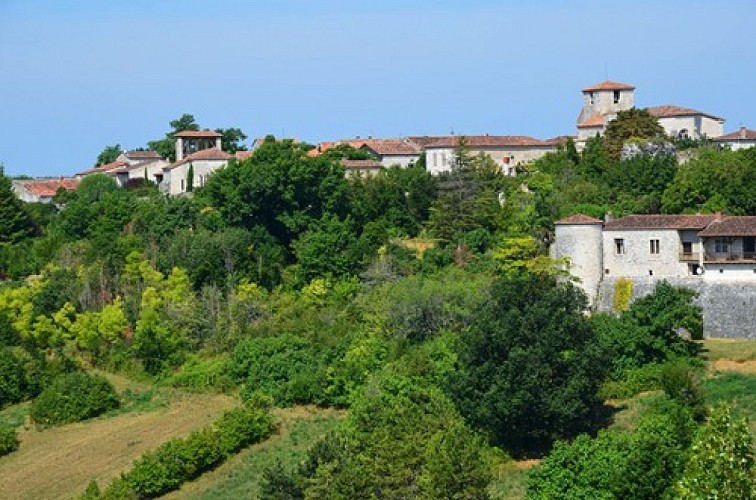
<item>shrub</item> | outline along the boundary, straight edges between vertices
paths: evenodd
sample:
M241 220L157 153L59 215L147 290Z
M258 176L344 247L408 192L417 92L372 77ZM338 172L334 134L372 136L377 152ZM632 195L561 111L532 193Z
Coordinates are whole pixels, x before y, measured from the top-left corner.
M10 404L16 403L24 399L26 391L26 372L23 361L9 348L0 348L0 407Z
M316 401L323 390L324 381L322 376L317 376L318 368L321 364L321 355L316 347L308 340L288 334L273 337L248 339L239 343L234 351L231 362L231 371L238 381L246 380L246 384L242 397L246 400L249 395L257 391L271 395L277 404L286 405L297 403L310 403Z
M615 281L614 285L613 308L614 312L623 312L628 309L632 295L633 289L633 282L630 278L620 277Z
M76 372L63 375L55 379L50 386L44 389L31 405L30 416L37 423L54 425L75 422L94 417L119 406L119 401L113 386L103 377L82 372Z
M227 358L223 357L219 358L205 359L195 355L190 355L178 372L170 376L165 383L175 387L181 387L193 390L202 391L210 389L222 392L230 391L235 385L228 368L229 363Z
M693 446L682 477L675 487L675 497L683 499L716 498L756 498L756 472L751 437L745 419L737 421L731 417L729 408L725 406L715 410L706 426L701 429Z
M0 426L0 457L18 449L19 443L17 435L16 429L11 427L5 426Z
M156 497L178 488L181 484L194 478L217 465L230 456L249 445L260 441L269 435L275 427L271 416L266 412L259 409L247 408L237 408L227 412L211 426L194 432L185 439L173 439L165 443L153 452L147 453L135 462L133 468L111 484L101 495L105 498Z

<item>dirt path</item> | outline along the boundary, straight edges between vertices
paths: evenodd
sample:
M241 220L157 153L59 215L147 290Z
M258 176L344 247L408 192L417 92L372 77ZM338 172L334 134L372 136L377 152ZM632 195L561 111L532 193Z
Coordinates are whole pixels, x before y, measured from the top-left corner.
M134 460L147 451L152 450L171 438L188 435L191 431L209 424L224 411L239 404L236 399L221 395L197 395L173 393L168 406L145 413L131 413L43 430L32 428L21 430L19 436L21 444L19 450L0 459L0 499L35 499L71 498L82 494L90 481L95 479L102 487L130 467Z

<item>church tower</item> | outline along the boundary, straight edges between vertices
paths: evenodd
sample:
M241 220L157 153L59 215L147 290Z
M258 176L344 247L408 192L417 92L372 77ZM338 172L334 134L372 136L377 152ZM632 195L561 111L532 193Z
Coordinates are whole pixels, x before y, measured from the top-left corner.
M583 144L589 138L594 136L598 133L603 133L608 122L615 118L618 112L634 108L634 86L622 83L609 81L604 82L582 89L583 97L583 106L577 120L577 142Z

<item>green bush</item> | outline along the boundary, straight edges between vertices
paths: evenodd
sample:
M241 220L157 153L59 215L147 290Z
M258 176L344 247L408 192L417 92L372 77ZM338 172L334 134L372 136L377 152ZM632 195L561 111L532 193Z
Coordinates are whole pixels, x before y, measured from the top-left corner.
M94 417L119 406L118 397L112 385L103 377L82 372L76 372L63 375L57 378L33 401L30 411L31 418L37 423L54 425L75 422Z
M24 399L26 392L26 372L23 361L9 348L4 347L0 349L0 408L8 404L17 403Z
M676 403L664 398L660 403L649 408L641 418L636 432L600 431L596 439L583 434L571 443L559 442L540 466L529 473L528 498L537 499L637 499L662 498L682 471L684 457L695 427L690 411Z
M320 370L322 354L316 346L308 340L288 334L273 337L248 339L239 343L233 353L230 368L237 380L247 382L241 397L246 400L252 393L259 391L271 395L277 404L284 405L299 403L310 403L318 401L324 390L324 378Z
M248 408L237 408L227 412L211 426L194 432L187 438L170 440L153 452L147 453L135 462L133 468L111 484L102 494L103 498L144 497L157 497L177 488L183 483L197 477L248 445L261 441L271 433L275 427L272 417L264 410Z
M229 371L229 360L225 357L207 359L191 354L181 367L178 372L170 376L165 382L169 385L198 391L202 391L210 389L222 392L227 392L232 390L235 384Z
M0 426L0 457L18 449L19 443L17 435L16 429L11 427L5 426Z
M615 282L614 286L613 309L616 312L623 312L628 309L632 295L634 283L631 279L624 277L620 277Z

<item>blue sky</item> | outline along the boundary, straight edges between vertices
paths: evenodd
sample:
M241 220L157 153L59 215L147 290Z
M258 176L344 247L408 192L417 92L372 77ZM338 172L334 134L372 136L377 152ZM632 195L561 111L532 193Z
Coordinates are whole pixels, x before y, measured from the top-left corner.
M756 2L745 0L721 2L690 0L583 1L403 0L219 0L214 2L189 0L0 0L0 159L9 175L66 175L90 167L104 146L117 143L128 149L140 147L169 131L168 122L184 113L192 113L203 128L239 127L251 138L270 133L315 142L349 137L487 133L548 137L573 133L581 102L580 89L606 79L635 84L637 106L676 104L725 117L726 133L744 125L756 129L756 56L753 49Z

